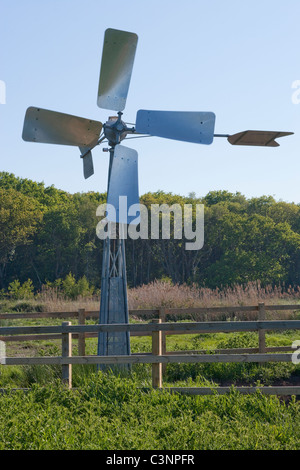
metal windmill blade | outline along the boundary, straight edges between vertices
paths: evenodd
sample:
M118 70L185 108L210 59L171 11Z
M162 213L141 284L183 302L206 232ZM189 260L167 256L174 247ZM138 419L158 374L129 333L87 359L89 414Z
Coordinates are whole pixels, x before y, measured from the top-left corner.
M122 112L125 108L128 91L130 83L135 55L138 39L137 34L113 29L107 29L105 33L102 57L99 82L97 103L100 108L109 109Z
M86 179L93 175L94 174L94 170L92 154L90 149L86 147L79 147L80 150L82 154L81 157L83 160L83 170L84 178Z
M114 150L108 189L107 204L114 208L113 214L108 214L107 219L115 223L128 225L132 223L138 224L139 222L136 216L128 216L128 208L139 204L138 173L138 155L136 151L118 144Z
M96 145L103 126L101 122L96 121L58 112L34 107L29 107L26 112L22 137L26 141L32 142L47 143L65 145L91 147Z
M98 142L99 136L102 130L103 126L101 122L83 118L67 114L35 107L29 107L26 112L25 117L22 136L23 140L30 142L75 146L79 147L82 154L84 177L87 178L93 174L93 164L91 150Z
M136 132L143 134L148 134L155 136L182 141L208 145L212 143L214 135L215 118L215 114L211 112L185 112L163 111L140 110L137 112L136 123Z

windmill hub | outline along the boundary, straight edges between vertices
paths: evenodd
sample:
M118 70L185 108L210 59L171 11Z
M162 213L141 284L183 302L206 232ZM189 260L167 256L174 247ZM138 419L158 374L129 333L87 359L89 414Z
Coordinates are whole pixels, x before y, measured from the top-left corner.
M108 139L109 145L114 147L116 145L126 138L127 134L130 130L126 125L121 119L122 114L123 113L119 112L117 117L111 116L113 117L109 117L108 121L104 124L103 128L105 137Z

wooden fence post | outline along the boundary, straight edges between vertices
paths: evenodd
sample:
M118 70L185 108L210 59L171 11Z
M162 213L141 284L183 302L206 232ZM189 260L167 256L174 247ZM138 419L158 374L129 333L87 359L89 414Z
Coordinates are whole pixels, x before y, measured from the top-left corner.
M72 356L72 334L70 333L62 333L62 356L63 358L67 358ZM72 387L72 365L70 364L63 364L62 367L62 382L67 385L70 390ZM62 322L62 326L70 326L71 322Z
M79 333L78 336L78 355L81 356L85 356L85 333ZM78 324L81 325L85 325L85 309L79 309L78 312Z
M153 363L152 366L152 384L153 388L162 388L162 364L160 363ZM162 352L162 338L161 331L152 331L152 354L155 355L160 356ZM161 319L157 319L159 320L153 320L153 323L161 323Z
M265 330L259 330L259 334L258 332L259 338L259 353L265 353L266 351L266 345L265 334ZM266 319L266 315L265 304L263 303L259 303L258 306L258 320L262 321Z
M162 349L161 353L162 355L166 355L166 334L165 332L161 332L161 341ZM166 320L166 317L165 308L163 307L162 306L159 310L159 318L163 324ZM167 364L163 362L162 367L162 374L163 376L166 372L166 368Z

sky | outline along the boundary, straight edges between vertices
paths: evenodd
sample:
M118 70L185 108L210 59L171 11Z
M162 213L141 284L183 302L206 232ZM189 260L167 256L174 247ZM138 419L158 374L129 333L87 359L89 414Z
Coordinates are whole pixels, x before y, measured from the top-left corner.
M279 139L280 147L270 148L231 146L224 138L217 138L208 146L153 137L123 141L123 145L137 150L139 157L139 194L161 190L185 196L192 192L203 198L209 191L224 190L243 193L247 198L269 195L278 200L300 203L300 94L294 86L300 87L299 30L300 0L209 0L112 0L0 0L0 144L0 171L4 171L70 192L106 191L109 155L99 145L93 152L95 173L90 179L84 180L79 150L75 147L30 143L21 140L25 112L30 105L105 122L115 112L97 107L97 94L104 33L109 28L135 32L139 39L127 102L123 117L124 122L134 123L138 109L174 111L210 111L216 114L215 133L232 134L250 129L295 132L292 136Z

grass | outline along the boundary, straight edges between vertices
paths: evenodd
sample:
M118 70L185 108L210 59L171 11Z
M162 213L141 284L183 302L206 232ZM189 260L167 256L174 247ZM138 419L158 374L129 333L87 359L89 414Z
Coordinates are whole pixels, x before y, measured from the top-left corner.
M0 450L179 450L296 450L300 448L300 403L293 399L287 404L275 397L265 397L259 392L253 395L244 396L234 390L228 395L215 395L207 397L195 396L188 396L152 390L145 393L139 386L139 381L134 377L125 379L108 374L99 373L90 376L88 380L82 380L77 390L67 391L58 383L42 387L36 384L28 393L18 392L9 392L0 398Z
M167 307L172 308L206 307L250 305L256 305L260 302L272 304L288 303L300 301L300 287L270 286L262 286L260 282L250 282L245 285L236 285L232 287L226 287L222 289L212 289L196 286L198 285L174 285L168 282L156 281L143 286L129 290L128 296L130 309Z
M283 285L275 286L262 286L260 282L250 282L244 285L212 289L191 285L174 285L167 281L154 281L154 282L135 288L128 289L128 299L129 309L157 309L161 307L176 308L203 307L257 305L260 301L270 304L295 303L300 303L300 287L287 287ZM0 312L11 311L20 312L41 311L76 311L80 308L93 311L99 310L100 296L79 297L75 300L66 299L56 288L47 287L38 292L33 299L15 301L8 299L0 301Z

